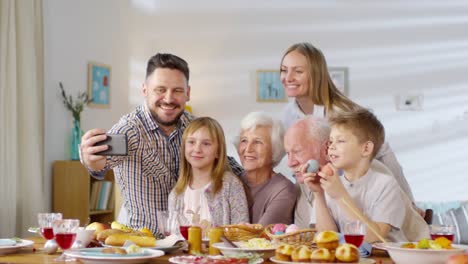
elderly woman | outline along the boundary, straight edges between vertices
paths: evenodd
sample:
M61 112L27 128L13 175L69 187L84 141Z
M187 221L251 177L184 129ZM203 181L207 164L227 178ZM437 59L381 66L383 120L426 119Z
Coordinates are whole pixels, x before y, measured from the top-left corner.
M248 196L251 223L259 223L265 226L274 223L280 223L291 224L293 221L293 215L297 193L294 184L282 175L274 172L273 169L281 160L285 154L283 143L284 129L280 121L274 120L264 112L251 112L241 122L241 127L240 136L236 138L234 143L237 148L238 154L245 171L245 173L242 177L248 188L247 192Z

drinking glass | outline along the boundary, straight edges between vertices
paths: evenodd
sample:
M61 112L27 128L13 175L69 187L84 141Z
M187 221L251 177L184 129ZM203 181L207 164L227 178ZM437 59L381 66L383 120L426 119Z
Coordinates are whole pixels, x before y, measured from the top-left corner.
M177 221L179 225L179 231L182 236L187 240L188 240L188 230L192 223L186 218L184 214L179 214L177 217Z
M455 237L455 226L451 225L430 225L430 235L432 240L436 240L435 239L440 237L444 237L453 242Z
M358 220L354 221L352 221L345 223L344 230L344 236L346 243L354 244L357 248L358 247L363 243L366 230L365 225L364 223Z
M79 226L79 219L63 219L54 221L53 226L53 230L55 235L55 239L59 247L64 251L70 248L75 240L77 231ZM67 259L65 254L62 254L56 261L74 261L71 259Z
M159 235L163 237L169 236L171 233L169 223L169 212L164 210L159 210L155 213L157 213L157 215L158 235Z
M191 227L189 226L180 225L179 227L180 233L185 239L186 240L188 240L188 229Z
M38 223L40 228L40 232L43 237L47 240L50 240L54 238L53 226L53 222L56 220L61 220L62 218L62 214L60 213L40 213L37 215L38 219Z

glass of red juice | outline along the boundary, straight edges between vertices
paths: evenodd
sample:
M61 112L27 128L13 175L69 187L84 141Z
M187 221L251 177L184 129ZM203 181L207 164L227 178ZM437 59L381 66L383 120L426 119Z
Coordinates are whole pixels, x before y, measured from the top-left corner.
M190 226L188 226L180 225L179 228L181 234L187 241L188 239L188 230Z
M358 247L363 243L366 230L365 225L364 223L358 220L354 220L356 221L352 221L345 223L344 230L344 236L346 243L352 244Z
M75 240L76 236L79 226L79 219L63 219L54 221L53 226L53 231L55 235L55 239L59 247L64 251L70 248ZM71 261L71 259L66 259L66 255L62 254L59 258L54 261Z
M52 226L54 221L57 220L61 220L62 218L62 214L60 213L39 213L37 217L38 217L38 221L40 229L41 234L46 240L50 240L54 238L53 226Z
M430 235L432 240L434 240L440 237L444 237L453 242L455 237L455 226L451 225L431 225L430 228Z

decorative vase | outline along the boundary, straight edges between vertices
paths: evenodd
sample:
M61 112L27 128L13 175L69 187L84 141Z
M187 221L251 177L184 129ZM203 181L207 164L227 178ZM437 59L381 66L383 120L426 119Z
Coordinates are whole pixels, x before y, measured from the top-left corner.
M74 119L73 122L73 126L71 132L71 139L70 152L70 156L71 160L79 160L79 145L81 141L81 138L83 133L80 126L80 122L78 119Z

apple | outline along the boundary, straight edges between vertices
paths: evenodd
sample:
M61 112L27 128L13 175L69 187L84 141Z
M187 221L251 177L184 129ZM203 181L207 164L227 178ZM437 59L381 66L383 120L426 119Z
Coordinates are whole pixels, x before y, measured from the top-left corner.
M468 254L457 254L459 255L454 255L450 256L446 263L447 264L467 264L468 262Z
M94 222L88 225L87 225L85 229L88 230L95 230L93 237L93 239L96 239L97 233L98 233L102 231L110 228L109 225L102 223L98 222Z
M335 175L334 174L334 172L332 168L330 166L332 165L327 164L325 165L321 168L321 170L322 172L329 176Z

